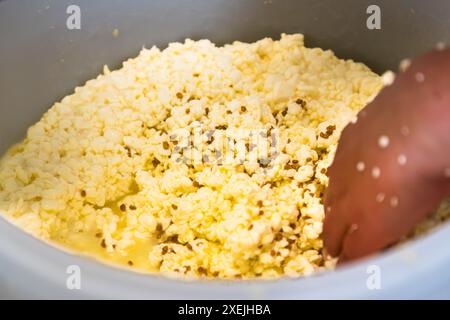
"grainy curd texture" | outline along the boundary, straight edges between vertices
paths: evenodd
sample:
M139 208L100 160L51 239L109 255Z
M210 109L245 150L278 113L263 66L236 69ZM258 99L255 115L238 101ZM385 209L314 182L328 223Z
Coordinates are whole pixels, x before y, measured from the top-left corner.
M267 38L251 44L239 42L219 47L207 40L172 43L163 51L155 47L142 50L138 57L124 62L121 69L111 72L106 66L103 73L57 103L28 131L25 139L10 149L0 164L0 210L16 224L36 236L89 255L140 270L165 273L170 276L197 277L243 278L309 275L318 270L332 266L333 262L323 257L321 234L324 215L322 196L327 183L326 171L333 158L340 132L383 87L382 79L363 64L337 58L332 51L304 47L303 35L283 35L278 42ZM260 146L236 142L236 148L248 154L237 161L225 161L217 145L219 133L236 130L265 133L272 144L276 138L276 151L269 160L250 156ZM199 151L189 137L197 127L204 150Z

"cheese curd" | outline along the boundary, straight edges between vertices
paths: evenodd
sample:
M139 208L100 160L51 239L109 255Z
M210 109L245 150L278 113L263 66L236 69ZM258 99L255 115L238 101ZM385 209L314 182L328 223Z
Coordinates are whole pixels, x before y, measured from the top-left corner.
M333 262L323 255L321 234L324 215L322 196L327 183L326 171L332 160L341 131L383 86L383 79L360 63L338 59L330 50L305 48L302 34L284 35L277 41L267 38L254 43L236 42L219 48L207 40L172 43L163 51L155 47L142 50L138 57L124 62L121 69L112 72L105 66L103 73L57 103L30 129L22 142L11 148L0 164L0 210L17 225L38 237L90 256L140 270L181 277L251 278L309 275L318 270L333 266ZM234 145L229 159L220 147L221 137ZM260 157L268 149L272 150L270 156ZM257 136L264 138L256 143L250 142Z

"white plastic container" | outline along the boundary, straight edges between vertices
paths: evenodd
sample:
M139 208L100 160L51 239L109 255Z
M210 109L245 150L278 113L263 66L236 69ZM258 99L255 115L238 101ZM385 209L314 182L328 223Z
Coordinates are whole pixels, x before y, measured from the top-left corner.
M278 37L280 33L305 32L307 45L331 48L341 57L363 61L378 72L395 68L402 58L413 56L430 49L438 42L449 41L449 22L450 2L443 0L433 1L433 6L418 0L381 2L382 20L381 30L371 30L366 27L367 8L372 2L363 0L327 1L276 1L251 0L245 1L219 0L120 1L114 0L0 1L0 149L1 153L24 136L26 128L37 120L54 102L72 91L74 87L98 74L105 63L113 67L128 57L135 56L143 45L162 45L186 38L208 38L218 43L226 43L234 40L253 41L265 36ZM0 218L0 297L5 298L224 298L240 299L331 298L450 298L450 225L444 225L427 236L392 249L375 257L325 273L306 278L291 279L287 278L276 281L178 281L156 276L138 274L99 263L93 260L66 253L30 236ZM66 24L68 5L78 5L81 11L81 30L68 30ZM81 290L71 289L67 284L74 270L80 271Z

